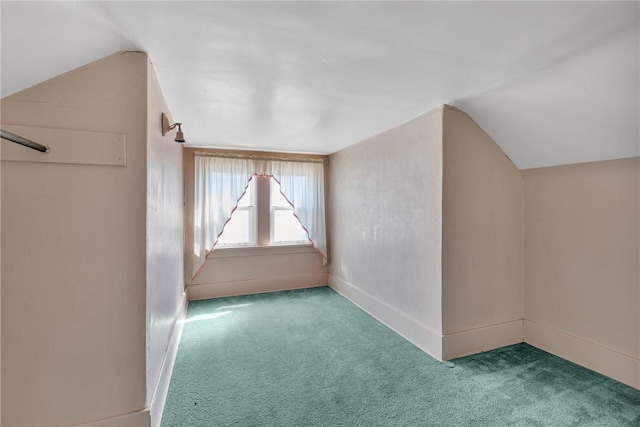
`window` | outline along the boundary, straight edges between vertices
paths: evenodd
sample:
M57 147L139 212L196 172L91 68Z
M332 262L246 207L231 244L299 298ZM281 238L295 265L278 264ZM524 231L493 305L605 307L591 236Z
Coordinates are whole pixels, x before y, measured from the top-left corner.
M237 206L230 219L226 224L222 234L218 240L218 244L222 246L251 246L256 244L256 223L255 219L256 203L256 178L252 178L244 194L239 201Z
M309 243L307 232L295 216L293 207L280 190L280 186L276 180L271 177L262 177L254 176L250 181L245 193L238 202L238 206L233 213L230 220L226 224L223 231L218 240L218 246L223 247L252 246L299 244Z
M272 244L286 244L308 242L307 232L302 227L299 220L294 215L293 205L281 194L279 183L272 178L270 180L270 235Z
M193 261L192 278L196 277L203 267L209 255L218 247L268 246L294 244L310 244L322 257L323 266L327 264L325 219L324 180L324 158L314 158L247 155L231 153L217 153L195 152L194 159L193 217Z

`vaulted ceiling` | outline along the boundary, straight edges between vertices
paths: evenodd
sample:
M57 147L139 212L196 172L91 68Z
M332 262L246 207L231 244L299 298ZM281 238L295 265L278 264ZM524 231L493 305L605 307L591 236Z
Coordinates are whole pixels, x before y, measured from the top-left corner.
M1 92L3 97L120 50L142 50L149 54L174 119L182 122L189 145L321 153L330 153L394 127L445 102L465 111L488 132L520 169L634 156L640 155L640 2L202 2L175 1L107 2L0 2L1 25Z

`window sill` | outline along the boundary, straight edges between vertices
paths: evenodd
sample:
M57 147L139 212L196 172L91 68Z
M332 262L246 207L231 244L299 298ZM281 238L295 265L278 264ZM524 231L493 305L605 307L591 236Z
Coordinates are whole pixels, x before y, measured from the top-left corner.
M288 244L280 245L258 246L217 247L209 258L248 257L246 256L267 255L294 254L303 253L315 253L316 251L310 243L304 243L300 244Z

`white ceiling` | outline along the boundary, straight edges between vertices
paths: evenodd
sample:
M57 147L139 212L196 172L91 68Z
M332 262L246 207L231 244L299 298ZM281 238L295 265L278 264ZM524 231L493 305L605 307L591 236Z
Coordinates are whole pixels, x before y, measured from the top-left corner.
M198 2L0 2L2 46L1 91L3 97L117 51L130 49L148 51L174 119L182 122L189 145L303 152L330 153L396 126L445 102L462 109L490 134L519 168L525 168L635 156L640 155L640 23L640 2Z

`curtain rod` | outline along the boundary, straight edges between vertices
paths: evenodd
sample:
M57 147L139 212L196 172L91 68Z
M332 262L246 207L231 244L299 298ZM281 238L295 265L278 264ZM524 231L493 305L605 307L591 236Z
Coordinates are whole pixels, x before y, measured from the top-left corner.
M0 138L19 144L32 149L43 153L47 153L51 151L49 147L42 145L27 139L19 136L7 131L0 129Z
M284 157L269 155L257 155L222 153L217 153L196 151L195 154L196 156L207 157L217 157L226 158L241 159L264 160L271 160L292 162L311 163L323 163L325 159L315 158L306 158Z

